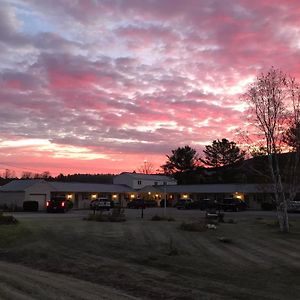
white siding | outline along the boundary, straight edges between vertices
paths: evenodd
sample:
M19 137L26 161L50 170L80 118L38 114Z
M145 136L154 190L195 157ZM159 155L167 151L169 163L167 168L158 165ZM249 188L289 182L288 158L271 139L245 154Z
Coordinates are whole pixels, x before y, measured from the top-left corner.
M39 206L38 205L38 210L45 210L46 208L46 203L47 195L45 194L29 194L28 200L31 201L37 201Z
M0 192L0 206L6 205L9 209L22 209L23 207L23 203L25 195L25 192Z
M121 184L126 185L132 188L133 188L133 180L131 176L126 174L121 174L113 178L113 184Z

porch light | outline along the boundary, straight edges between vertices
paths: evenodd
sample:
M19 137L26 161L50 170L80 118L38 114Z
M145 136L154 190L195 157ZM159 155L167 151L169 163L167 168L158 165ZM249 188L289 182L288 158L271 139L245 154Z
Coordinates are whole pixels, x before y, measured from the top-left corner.
M97 198L97 194L92 194L91 197L92 199L96 199Z
M186 195L185 193L183 196L184 199L187 199L188 197L187 193Z
M67 194L67 199L70 200L72 199L72 194Z
M151 192L148 192L148 195L151 195Z
M131 199L134 199L135 197L134 193L133 195L132 193L130 196Z

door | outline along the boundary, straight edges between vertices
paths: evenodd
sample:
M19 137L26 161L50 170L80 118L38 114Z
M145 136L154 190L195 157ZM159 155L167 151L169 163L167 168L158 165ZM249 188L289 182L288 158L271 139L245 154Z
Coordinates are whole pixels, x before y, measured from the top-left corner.
M38 210L45 210L46 208L46 194L30 194L29 197L29 201L37 201L38 203Z

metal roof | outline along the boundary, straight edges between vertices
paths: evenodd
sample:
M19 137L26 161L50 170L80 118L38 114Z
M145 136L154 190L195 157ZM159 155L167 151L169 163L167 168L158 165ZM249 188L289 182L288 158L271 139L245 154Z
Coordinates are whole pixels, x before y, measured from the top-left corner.
M108 184L86 183L64 182L47 182L53 187L53 191L62 192L85 192L89 193L90 192L104 192L118 193L133 192L134 190L129 187L125 185Z
M28 188L38 183L45 182L44 180L32 179L28 180L14 180L0 187L0 191L24 191Z
M198 185L182 185L166 186L167 193L232 193L236 192L249 193L261 193L272 192L272 185L252 184L200 184ZM160 188L162 191L164 190Z
M137 173L124 172L120 174L116 176L116 177L124 175L127 175L135 179L146 180L163 181L172 182L176 182L176 180L174 178L164 175L151 174Z

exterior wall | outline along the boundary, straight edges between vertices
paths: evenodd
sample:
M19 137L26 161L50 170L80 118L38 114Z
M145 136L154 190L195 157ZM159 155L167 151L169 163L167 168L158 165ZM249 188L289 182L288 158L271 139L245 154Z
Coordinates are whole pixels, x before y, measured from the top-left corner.
M126 185L134 189L141 189L147 186L153 186L157 185L162 186L166 182L167 185L177 185L177 181L160 180L161 179L156 180L152 179L143 179L135 178L129 174L121 174L113 178L113 184L119 184Z
M113 184L123 184L128 186L132 188L133 188L133 184L131 176L129 176L126 174L121 174L113 178Z
M45 182L40 182L38 183L33 185L27 188L25 194L23 201L38 201L39 205L39 210L41 211L46 210L46 201L50 199L50 193L51 195L49 183Z
M11 210L22 210L23 208L23 203L25 196L25 192L7 192L1 191L0 194L0 204L1 208L6 207Z

